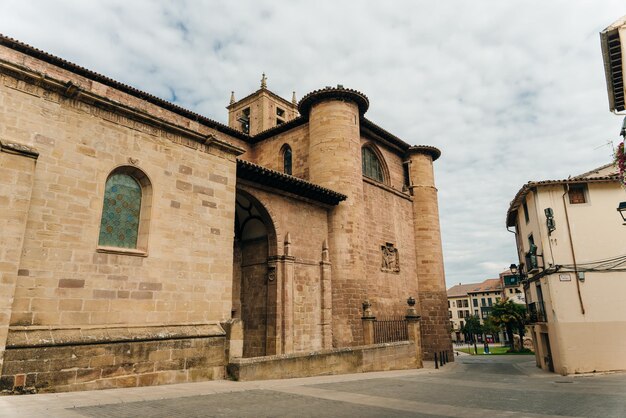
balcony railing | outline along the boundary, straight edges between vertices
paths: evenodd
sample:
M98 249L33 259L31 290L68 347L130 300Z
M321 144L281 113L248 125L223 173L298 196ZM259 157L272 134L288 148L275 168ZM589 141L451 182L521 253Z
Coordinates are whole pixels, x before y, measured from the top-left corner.
M530 323L544 322L548 322L546 317L545 312L544 302L533 302L528 304L529 309Z

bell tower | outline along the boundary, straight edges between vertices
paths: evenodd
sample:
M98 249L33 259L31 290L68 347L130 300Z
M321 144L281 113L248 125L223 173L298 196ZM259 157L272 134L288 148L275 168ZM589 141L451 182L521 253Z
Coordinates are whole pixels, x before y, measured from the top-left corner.
M259 133L287 122L295 118L299 115L295 98L295 92L293 92L293 97L291 102L281 97L267 89L267 76L263 74L261 80L260 89L253 93L237 101L233 92L231 92L230 104L226 107L229 113L229 127L253 136Z

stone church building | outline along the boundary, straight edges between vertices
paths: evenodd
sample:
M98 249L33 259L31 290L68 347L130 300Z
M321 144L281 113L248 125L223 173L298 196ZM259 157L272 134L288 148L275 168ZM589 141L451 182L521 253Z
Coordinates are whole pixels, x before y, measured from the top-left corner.
M362 93L340 86L313 91L298 101L284 99L269 90L264 76L259 90L239 100L230 97L227 126L12 39L0 37L0 391L56 391L151 385L222 378L228 373L241 380L414 367L451 348L437 201L432 165L441 152L432 146L411 146L365 117L370 100ZM386 318L398 318L399 337L384 339Z

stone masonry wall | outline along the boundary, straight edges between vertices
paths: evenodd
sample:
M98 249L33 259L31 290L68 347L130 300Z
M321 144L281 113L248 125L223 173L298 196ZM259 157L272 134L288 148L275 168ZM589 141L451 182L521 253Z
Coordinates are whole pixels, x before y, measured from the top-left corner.
M292 148L292 175L307 180L309 179L308 155L309 149L308 125L305 124L265 140L255 145L250 153L243 154L241 158L246 159L263 166L280 172L284 172L282 147L287 144Z
M198 334L192 338L163 338L168 334L173 336L173 330L127 329L109 329L108 334L118 338L108 338L102 334L102 330L93 330L88 339L99 333L101 342L84 344L88 341L67 340L61 345L47 345L33 346L25 341L15 341L6 351L2 377L0 377L0 391L22 392L54 392L157 385L224 378L225 366L225 336L207 336L203 327L192 327L192 329L178 330L185 334ZM129 341L140 336L147 341Z
M40 154L33 176L32 193L18 270L10 323L11 329L43 329L68 330L78 327L113 327L123 325L172 325L221 322L231 317L232 255L235 184L235 149L218 142L199 142L196 138L215 132L215 136L224 138L223 134L119 92L7 49L0 47L0 57L15 61L24 67L23 73L0 73L0 137L36 147ZM143 171L151 184L152 203L150 209L147 248L143 251L113 251L97 248L105 181L112 170L121 166L129 166ZM68 80L84 88L85 94L55 89L52 78ZM47 72L49 85L34 82L28 78L30 69ZM94 100L97 94L135 108L133 112ZM154 124L154 117L164 117ZM3 242L3 253L8 243Z
M2 369L4 349L8 335L11 312L19 270L19 266L31 195L32 186L36 161L34 157L15 151L15 144L8 144L2 143L0 153L0 293L0 372ZM0 107L5 98L0 95Z
M362 301L366 298L365 280L365 252L363 246L365 236L363 202L363 184L361 172L361 145L360 140L359 109L355 103L336 100L326 100L312 105L309 117L309 159L310 181L346 195L347 199L335 207L330 211L328 224L330 261L332 263L333 347L341 347L360 344L362 340L362 331L360 323Z
M418 297L418 284L416 268L414 233L412 223L412 202L408 194L399 195L374 183L363 181L364 197L365 227L368 236L363 245L366 252L366 267L364 279L367 287L367 298L372 304L373 313L378 317L387 316L404 316L406 309L406 301L409 296ZM391 242L398 251L400 267L400 272L383 271L381 246L385 245Z
M241 316L244 320L244 340L243 353L244 357L262 356L266 354L266 342L268 306L267 265L268 249L267 236L254 240L241 242L242 252L241 281L241 303L242 309Z
M434 182L433 163L430 155L412 151L410 155L410 175L412 180L413 204L413 215L415 231L417 265L417 273L419 284L419 295L418 300L422 317L422 326L424 359L433 359L435 351L451 351L451 336L449 330L449 320L440 229L437 193Z

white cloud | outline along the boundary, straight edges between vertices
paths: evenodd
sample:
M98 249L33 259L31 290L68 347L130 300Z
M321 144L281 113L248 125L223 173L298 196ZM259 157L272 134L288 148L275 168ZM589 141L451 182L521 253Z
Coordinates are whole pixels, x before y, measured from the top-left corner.
M622 1L474 1L470 2L380 1L236 1L109 1L105 2L4 0L0 22L2 33L159 96L177 103L219 121L226 122L225 107L232 89L239 98L257 89L261 73L268 73L270 89L290 99L292 89L300 96L314 89L339 83L363 91L372 101L367 117L412 144L432 144L442 149L444 155L436 163L447 283L478 281L494 276L516 259L513 239L503 226L509 202L522 184L531 179L563 178L608 162L611 150L597 147L611 139L616 140L621 121L608 111L598 32L624 13Z

